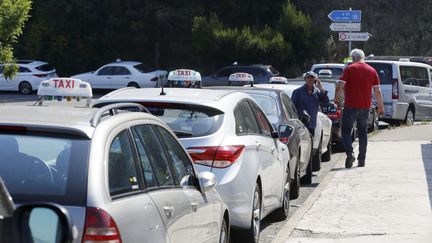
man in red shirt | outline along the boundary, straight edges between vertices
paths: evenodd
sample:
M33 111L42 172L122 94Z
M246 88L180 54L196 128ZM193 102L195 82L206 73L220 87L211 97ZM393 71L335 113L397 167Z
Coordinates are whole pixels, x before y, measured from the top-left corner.
M354 63L345 68L345 69L336 88L335 103L340 104L340 97L341 93L345 88L345 97L342 121L342 139L347 157L345 164L345 168L351 168L355 159L352 146L351 133L354 124L357 120L359 140L359 153L357 158L359 167L364 167L365 163L367 147L367 123L371 104L372 88L378 104L378 114L381 115L384 113L384 108L379 78L376 70L364 62L365 56L364 52L359 49L354 49L350 54Z

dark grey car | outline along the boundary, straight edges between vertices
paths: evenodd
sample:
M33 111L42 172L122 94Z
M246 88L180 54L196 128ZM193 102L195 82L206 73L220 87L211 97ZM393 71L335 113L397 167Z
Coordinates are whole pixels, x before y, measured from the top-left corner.
M202 86L228 86L229 82L228 80L230 75L234 73L248 73L252 75L254 79L254 83L269 83L269 79L280 74L275 68L270 65L256 64L258 65L233 65L224 67L220 69L211 75L202 77Z
M276 129L281 125L286 124L294 127L294 132L288 141L281 141L288 145L290 156L289 165L293 182L291 185L291 199L295 199L299 196L300 180L301 178L304 183L310 183L312 176L312 168L309 163L311 156L312 143L309 131L299 119L294 105L291 100L285 92L279 90L250 87L214 87L211 89L232 89L241 91L250 95L264 112L269 120Z

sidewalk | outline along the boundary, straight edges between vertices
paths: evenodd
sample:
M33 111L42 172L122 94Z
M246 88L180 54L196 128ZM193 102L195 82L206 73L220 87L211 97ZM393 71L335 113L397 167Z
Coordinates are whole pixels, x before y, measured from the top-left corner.
M421 131L432 131L432 125L428 125L420 127L403 128L399 131L390 131L370 140L368 148L368 156L365 168L358 168L356 161L353 168L348 170L344 168L344 158L339 161L331 172L328 184L322 188L316 199L308 210L295 225L288 238L284 238L286 243L325 242L369 242L432 242L432 144L430 140L418 140L414 138L425 139L430 136L421 135L417 136Z

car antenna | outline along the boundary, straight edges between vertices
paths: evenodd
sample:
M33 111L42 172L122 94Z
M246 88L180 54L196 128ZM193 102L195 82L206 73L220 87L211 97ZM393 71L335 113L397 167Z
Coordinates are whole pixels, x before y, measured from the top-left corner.
M158 78L160 82L161 90L160 95L166 95L166 93L164 91L163 82L162 84L162 80L160 77Z

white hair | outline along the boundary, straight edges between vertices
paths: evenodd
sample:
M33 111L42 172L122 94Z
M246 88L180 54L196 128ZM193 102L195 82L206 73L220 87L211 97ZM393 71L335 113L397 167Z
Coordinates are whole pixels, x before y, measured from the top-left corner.
M352 61L355 62L364 61L365 57L365 56L364 52L360 49L353 49L350 54L351 58L352 56Z

